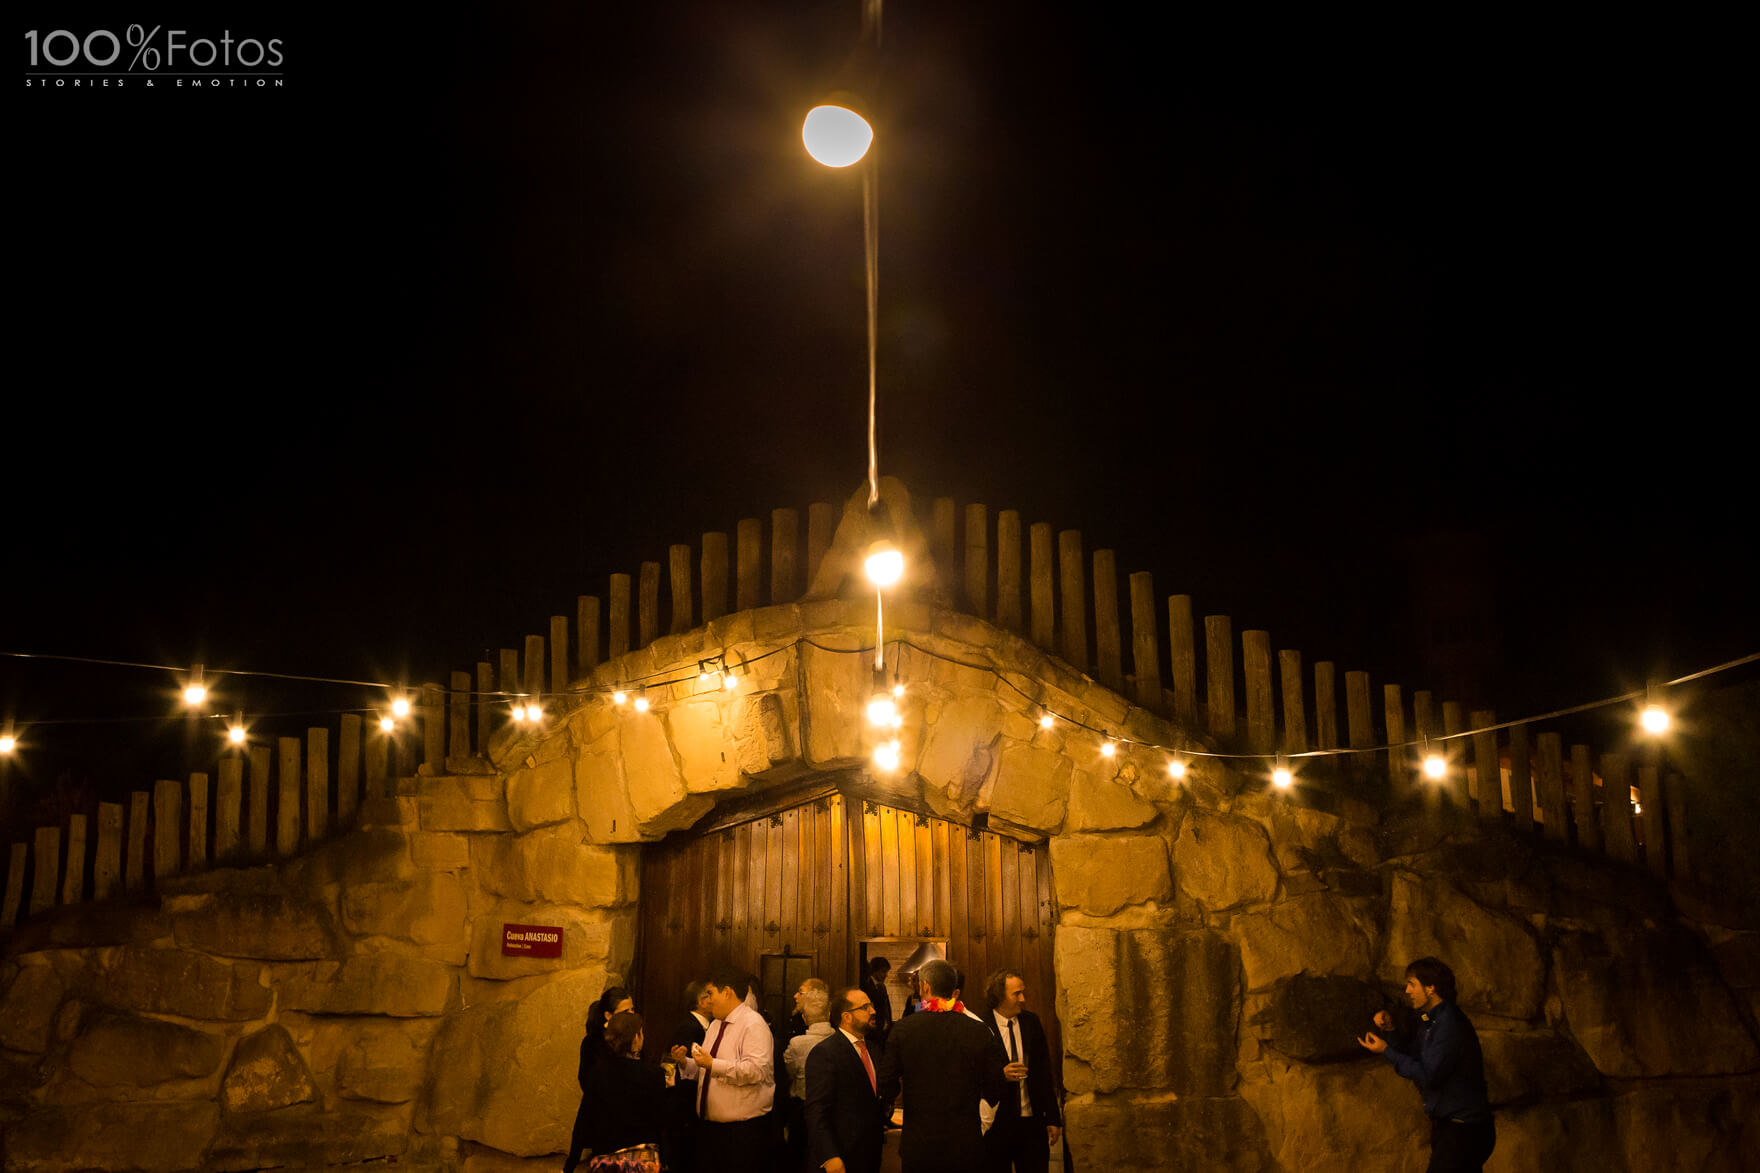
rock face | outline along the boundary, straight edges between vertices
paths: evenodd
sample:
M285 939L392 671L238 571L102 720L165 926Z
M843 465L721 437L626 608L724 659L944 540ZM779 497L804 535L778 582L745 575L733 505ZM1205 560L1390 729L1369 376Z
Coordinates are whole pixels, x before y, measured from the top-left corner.
M1054 839L1050 851L1058 899L1066 906L1103 916L1113 914L1127 905L1169 900L1172 892L1165 841L1157 836L1073 836Z
M316 1091L307 1067L284 1027L275 1025L239 1041L221 1089L221 1101L229 1114L269 1111L312 1100Z
M174 1080L204 1077L218 1070L224 1050L223 1036L168 1022L115 1013L103 1013L87 1018L70 1051L68 1065L75 1075L96 1087L145 1087Z
M1441 876L1424 877L1404 870L1392 873L1390 940L1380 976L1394 985L1403 984L1403 968L1409 960L1424 956L1445 957L1456 974L1461 1006L1469 1011L1481 1010L1507 1018L1528 1020L1538 1013L1546 971L1532 927L1512 917L1480 906Z
M133 1103L105 1102L66 1108L48 1107L31 1114L7 1134L7 1169L68 1173L90 1169L138 1170L147 1173L175 1173L200 1167L221 1111L215 1102Z
M22 966L0 1000L0 1048L40 1054L48 1047L53 1016L62 1000L64 984L50 965Z
M1263 1044L1290 1058L1310 1064L1361 1059L1364 1053L1356 1041L1377 1011L1387 1008L1387 1000L1375 987L1348 977L1302 973L1280 982L1266 995L1254 999L1249 1012L1249 1030Z
M1174 873L1180 889L1208 910L1217 911L1269 901L1277 891L1278 871L1271 857L1270 842L1264 830L1256 823L1193 810L1183 822L1173 848Z

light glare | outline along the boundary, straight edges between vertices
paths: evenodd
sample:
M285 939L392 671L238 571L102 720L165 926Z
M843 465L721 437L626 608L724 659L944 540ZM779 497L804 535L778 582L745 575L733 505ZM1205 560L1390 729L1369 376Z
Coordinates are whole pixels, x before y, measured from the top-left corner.
M650 707L650 703L648 699L645 695L638 695L633 704L635 711L644 713L648 711Z
M1660 706L1652 704L1643 710L1641 716L1641 723L1644 730L1653 735L1657 735L1667 731L1670 724L1670 718L1668 712Z
M391 706L392 715L398 719L406 718L410 711L410 703L407 698L399 697L393 699Z
M235 745L242 744L246 741L246 731L244 727L240 725L234 725L228 731L228 737L230 742Z
M389 733L395 729L395 722L392 717L386 716L380 718L379 725L382 731Z
M877 745L874 751L874 761L880 769L888 771L896 770L899 766L900 760L900 743L896 738Z
M1183 779L1186 774L1186 764L1180 760L1176 759L1169 762L1167 767L1169 775L1176 779Z
M613 692L612 697L614 704L620 706L626 703L628 698L627 693L620 689Z
M895 702L891 698L883 695L877 695L870 700L867 706L866 713L869 722L877 726L891 725L897 713Z
M1275 786L1281 789L1287 789L1293 784L1293 777L1291 771L1286 767L1279 767L1273 771L1272 780Z
M1110 758L1116 755L1116 744L1112 741L1108 741L1103 743L1100 749L1102 756Z
M841 168L853 165L864 157L873 141L873 129L864 117L849 108L835 105L820 105L810 110L803 123L802 136L804 147L815 160L828 167Z
M902 554L895 549L888 547L873 550L865 560L865 570L870 581L878 587L887 587L896 583L902 575L904 563Z
M1439 755L1433 754L1426 757L1423 763L1424 774L1431 779L1442 779L1446 772L1446 763L1444 758Z
M192 706L201 704L207 695L207 690L200 684L191 684L183 690L183 698L185 703Z
M16 737L9 735L0 735L0 754L10 754L16 749Z

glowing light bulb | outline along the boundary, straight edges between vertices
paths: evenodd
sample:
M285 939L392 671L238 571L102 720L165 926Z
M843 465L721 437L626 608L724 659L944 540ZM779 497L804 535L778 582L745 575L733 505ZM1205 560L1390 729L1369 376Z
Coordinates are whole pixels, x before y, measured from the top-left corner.
M903 555L888 543L883 541L872 544L864 564L867 576L874 585L881 588L893 585L901 578L904 566Z
M900 698L904 695L905 689L903 683L893 685L892 693L895 698Z
M244 744L247 734L246 729L240 725L234 725L228 729L228 738L231 743L235 745Z
M868 702L866 710L867 717L870 723L879 726L885 726L890 725L897 714L896 704L891 697L883 695L876 695Z
M895 713L890 723L895 730L903 727L904 719L901 713Z
M1431 754L1424 759L1423 768L1425 775L1432 779L1442 779L1446 773L1446 761L1441 755Z
M1633 811L1634 815L1642 815L1642 807L1640 802L1634 801L1633 804Z
M511 716L513 721L523 723L526 719L526 708L522 705L517 704L512 707Z
M1109 758L1114 757L1117 751L1116 742L1109 740L1101 744L1100 751L1103 756Z
M543 712L539 703L535 702L530 702L526 708L526 720L533 723L539 722L542 718Z
M1169 775L1176 779L1184 779L1187 769L1186 765L1182 760L1174 759L1169 762L1167 767Z
M1658 705L1650 705L1642 711L1640 719L1642 727L1648 734L1657 735L1667 731L1670 725L1670 717L1667 711Z
M826 104L814 107L808 113L803 123L802 136L804 147L815 160L828 167L841 168L853 165L864 157L872 143L874 135L871 125L858 112L843 106Z
M408 717L410 710L410 703L408 699L400 696L393 699L391 705L392 716L397 719L402 719Z
M1049 729L1053 727L1054 723L1054 716L1049 712L1044 712L1039 720L1040 727L1044 729Z
M722 688L727 691L732 691L736 689L739 681L733 672L729 671L724 674L722 681Z
M0 754L9 754L13 753L16 747L16 739L12 734L0 735Z
M390 716L385 716L380 718L379 725L381 730L387 733L393 732L395 728L395 721Z
M644 695L638 695L633 702L633 706L635 711L644 713L649 711L650 705L648 698Z
M874 761L880 769L888 771L896 770L900 763L900 743L896 738L877 745L874 751Z
M707 686L711 683L714 674L706 662L700 663L699 680L700 684Z
M626 691L619 689L613 692L612 697L613 703L620 706L626 703L628 699Z
M1293 783L1293 774L1287 766L1279 766L1273 771L1272 780L1274 785L1281 789L1288 789Z
M192 706L201 704L207 695L207 690L201 684L191 684L184 689L182 695L185 703Z

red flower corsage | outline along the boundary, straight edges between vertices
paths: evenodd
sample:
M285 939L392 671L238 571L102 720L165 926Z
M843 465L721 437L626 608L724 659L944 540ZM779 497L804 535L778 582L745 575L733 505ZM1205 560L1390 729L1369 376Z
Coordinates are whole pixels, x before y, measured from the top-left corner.
M931 996L923 999L920 1008L925 1011L934 1012L964 1012L965 1008L962 1002L957 1000L949 1001Z

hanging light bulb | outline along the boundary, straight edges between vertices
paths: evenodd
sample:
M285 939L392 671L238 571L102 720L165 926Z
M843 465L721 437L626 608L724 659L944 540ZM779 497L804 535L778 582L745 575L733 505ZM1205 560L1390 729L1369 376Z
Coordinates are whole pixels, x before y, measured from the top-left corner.
M633 703L633 706L636 712L645 713L649 711L650 703L644 688L636 697Z
M892 691L894 698L902 698L906 689L902 683L896 683L893 687Z
M1187 768L1186 764L1181 758L1173 758L1168 762L1167 769L1170 776L1176 780L1182 779L1186 776Z
M512 706L511 713L512 720L517 723L523 723L526 719L526 709L524 704L516 704Z
M379 726L383 732L390 733L394 731L396 723L392 717L388 716L382 716L379 722Z
M409 700L405 697L400 695L393 698L391 705L391 710L393 717L400 720L408 717L411 708Z
M1102 743L1100 749L1101 755L1107 758L1111 758L1115 756L1117 751L1117 746L1115 740L1109 739Z
M1446 774L1446 760L1441 754L1436 752L1431 748L1429 740L1426 736L1420 739L1420 753L1424 775L1433 780L1441 780Z
M0 735L0 755L10 755L15 751L17 744L16 737L10 730Z
M732 691L736 689L738 684L738 678L731 669L726 669L722 677L722 688L726 691Z
M879 768L886 771L892 771L898 769L900 762L900 742L895 738L876 745L874 752L874 761Z
M890 726L897 715L897 707L893 698L885 693L879 693L872 696L866 707L866 714L870 723L879 726Z
M711 667L711 661L707 660L699 660L699 683L706 687L710 685L714 679L715 675Z
M1288 764L1287 757L1281 753L1276 755L1274 769L1272 775L1273 784L1280 789L1289 789L1293 783L1293 775Z
M241 745L245 743L247 736L247 731L243 725L234 723L228 730L227 734L229 742L234 745Z
M628 699L628 694L623 688L617 688L612 694L612 699L614 704L620 706L625 704Z
M1640 715L1640 722L1643 729L1652 736L1657 736L1667 731L1671 723L1671 716L1663 703L1662 688L1660 682L1652 681L1647 686L1647 703Z
M1055 722L1052 713L1048 710L1044 710L1039 720L1039 724L1042 729L1048 729L1052 728Z
M208 694L203 681L203 668L201 664L194 664L189 678L182 692L182 699L186 705L193 706L202 704Z
M902 575L904 567L903 554L889 541L883 539L870 545L864 563L867 578L878 588L886 588L898 582Z
M537 723L541 721L543 715L543 711L540 702L534 699L529 701L526 706L526 720L531 723Z
M859 162L868 152L874 137L872 125L853 107L854 97L840 94L833 97L850 101L850 106L834 102L813 107L806 116L802 128L803 144L811 157L827 167L844 168Z

